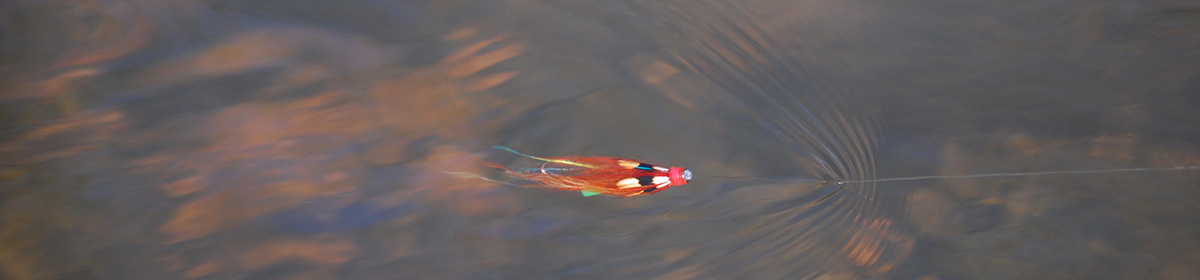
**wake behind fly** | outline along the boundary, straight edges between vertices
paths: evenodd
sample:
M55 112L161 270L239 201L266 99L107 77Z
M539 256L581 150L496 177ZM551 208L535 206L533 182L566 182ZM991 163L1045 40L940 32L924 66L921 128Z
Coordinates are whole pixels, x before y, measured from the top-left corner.
M958 175L939 175L908 177L902 177L867 180L839 181L837 184L856 183L867 183L920 180L937 179L956 179L977 178L1000 177L1036 176L1053 175L1078 174L1114 173L1129 172L1178 171L1196 170L1200 169L1200 166L1177 166L1175 167L1141 168L1098 169L1100 170L1079 170L1057 171L1035 172L997 173Z

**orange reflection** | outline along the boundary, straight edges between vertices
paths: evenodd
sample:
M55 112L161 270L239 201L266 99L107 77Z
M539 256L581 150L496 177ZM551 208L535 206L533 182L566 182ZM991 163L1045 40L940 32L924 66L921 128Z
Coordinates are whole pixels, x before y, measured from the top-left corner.
M128 129L129 124L120 111L102 111L85 113L61 120L26 132L17 137L14 141L0 143L0 156L4 157L9 164L30 164L37 163L74 156L100 148Z
M1139 137L1131 133L1127 133L1122 135L1102 135L1097 137L1092 140L1092 146L1088 152L1089 156L1100 158L1107 158L1119 163L1127 163L1132 160L1139 143Z
M890 271L904 261L911 252L915 244L915 239L901 231L892 230L892 221L887 219L878 219L866 223L853 234L850 240L841 250L852 263L860 267L866 268L873 275L883 274Z
M63 13L67 26L68 38L74 42L64 46L72 46L65 51L56 66L61 67L69 67L83 65L114 59L128 54L145 46L153 28L156 24L153 20L140 5L128 3L108 3L86 2L80 5L74 5Z
M196 278L205 276L220 271L221 267L218 263L210 261L211 262L206 262L189 269L183 273L183 278Z
M408 185L393 193L373 198L375 204L388 208L415 199L438 201L439 205L467 215L493 215L517 211L520 207L511 199L488 192L495 184L484 180L458 178L446 172L478 172L479 154L464 151L454 145L436 146L428 156L413 159L406 147L414 137L440 136L444 139L464 138L466 121L491 104L460 94L464 92L487 90L511 79L519 73L510 71L474 78L461 79L523 53L524 43L510 43L491 51L481 51L490 46L504 43L506 36L497 36L468 46L444 59L442 64L393 79L376 80L359 89L333 90L296 100L242 103L218 111L187 133L207 144L201 148L148 156L141 159L141 163L160 167L160 172L185 175L161 187L165 194L189 199L159 229L171 243L204 237L269 213L300 206L304 202L320 197L347 195L349 200L357 196L357 182L364 178L337 170L354 170L409 161L405 165L420 171L420 175L396 183ZM174 71L208 74L233 72L282 59L294 48L266 32L249 34L202 52ZM345 148L355 144L365 144L369 149L361 154ZM167 137L151 133L148 138Z
M0 156L20 165L101 154L99 164L112 163L148 182L158 182L150 193L173 204L158 217L140 222L164 245L193 241L238 244L153 258L167 269L185 278L222 277L229 272L236 275L290 261L310 263L322 276L355 257L361 249L347 238L312 234L266 240L225 236L221 233L271 228L254 220L271 214L289 211L309 211L323 220L355 202L390 208L417 201L463 216L512 215L523 208L511 194L496 191L496 182L458 177L446 172L483 173L478 163L482 155L464 142L480 135L480 129L501 120L471 120L504 101L476 93L491 90L520 76L520 70L489 71L527 51L527 45L507 35L487 37L477 29L465 28L446 37L448 45L463 45L436 65L406 69L375 68L393 52L369 42L310 28L264 27L232 34L209 47L130 70L126 87L144 91L133 98L151 105L175 92L157 96L153 90L203 82L206 78L239 76L251 71L273 72L261 88L245 88L246 99L182 114L119 106L97 112L75 96L80 88L109 70L96 62L120 58L144 46L155 22L143 15L126 20L110 17L77 39L90 42L63 55L56 74L17 86L25 99L44 99L59 119L45 120L0 145ZM19 250L0 250L0 262L6 275L44 278L34 265L43 257L29 254L18 244L8 242ZM387 167L413 174L394 181L394 190L363 190L369 170ZM412 233L396 233L395 259L407 255L420 246ZM30 170L0 170L1 178L27 179ZM404 216L381 222L402 226L416 222L416 218ZM101 7L106 15L119 15L134 6ZM134 156L108 154L114 150L131 151ZM1 234L18 227L0 227Z
M348 261L356 254L357 246L345 237L326 236L322 237L303 239L287 239L270 241L250 249L243 253L239 259L241 264L247 268L256 269L287 260L295 259L314 264L339 264Z

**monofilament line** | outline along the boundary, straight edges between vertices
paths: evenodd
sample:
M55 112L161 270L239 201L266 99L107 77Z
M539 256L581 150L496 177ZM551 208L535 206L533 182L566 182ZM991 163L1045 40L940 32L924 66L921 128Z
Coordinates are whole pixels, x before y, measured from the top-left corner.
M975 178L998 177L1034 176L1051 175L1076 174L1110 173L1127 172L1173 171L1195 170L1200 169L1200 166L1178 166L1174 167L1150 168L1131 168L1092 170L1059 171L1037 172L999 173L960 175L946 175L926 176L908 177L890 178L871 180L847 181L841 181L837 184L854 183L864 183L881 182L904 181L935 179L952 179Z

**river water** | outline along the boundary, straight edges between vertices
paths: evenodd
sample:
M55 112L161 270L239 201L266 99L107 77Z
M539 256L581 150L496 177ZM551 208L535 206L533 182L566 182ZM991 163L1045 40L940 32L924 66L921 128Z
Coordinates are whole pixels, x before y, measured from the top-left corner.
M0 6L0 279L1173 279L1200 279L1200 87L1200 5L1187 1L745 1L311 1L17 1ZM517 162L493 144L540 156L612 156L692 169L693 181L653 195L616 199L514 186L526 184L487 165Z

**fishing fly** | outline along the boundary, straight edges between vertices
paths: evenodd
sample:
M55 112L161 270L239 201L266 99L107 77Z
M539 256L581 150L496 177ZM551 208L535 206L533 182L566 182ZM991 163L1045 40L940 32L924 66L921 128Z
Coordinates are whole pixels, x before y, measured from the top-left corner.
M630 197L657 193L671 187L687 184L692 179L692 171L681 167L665 167L629 159L606 157L539 157L525 154L504 146L497 145L492 148L506 151L541 162L540 166L533 168L509 168L495 164L488 165L502 170L514 177L537 182L542 186L571 191L579 191L586 197L602 194L614 197Z

